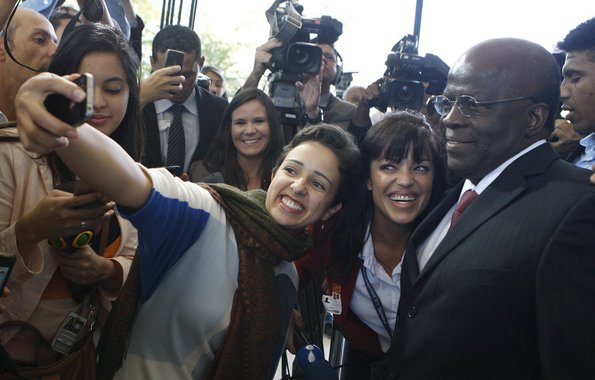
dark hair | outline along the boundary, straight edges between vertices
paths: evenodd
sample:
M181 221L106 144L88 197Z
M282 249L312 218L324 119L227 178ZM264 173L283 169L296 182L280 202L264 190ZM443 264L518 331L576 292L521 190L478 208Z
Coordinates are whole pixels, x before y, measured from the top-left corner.
M590 60L595 62L595 17L582 23L568 33L564 39L557 44L558 48L566 52L570 52L582 50L589 50L594 51L589 56Z
M360 154L354 136L337 126L329 124L316 124L300 130L284 148L278 159L274 170L275 172L291 150L301 144L307 142L316 142L330 149L338 159L339 165L340 183L333 204L345 203L355 187L358 181L360 169Z
M407 158L410 150L415 161L420 162L424 159L431 160L433 167L433 183L431 195L428 205L412 224L412 230L442 198L446 187L446 168L444 147L438 134L431 127L422 114L414 111L394 111L386 114L382 120L370 128L360 146L361 158L361 169L356 190L352 194L337 221L336 229L332 237L332 246L330 271L335 275L341 276L349 273L364 245L367 229L372 220L374 209L374 204L371 192L366 186L371 175L370 168L372 161L382 159L399 162Z
M152 43L152 54L153 58L156 58L158 52L164 52L168 49L173 49L185 52L190 52L195 51L197 61L201 56L201 42L199 36L190 28L180 25L168 25L159 31L155 36Z
M224 178L225 183L235 186L241 189L247 189L248 181L237 161L237 150L233 143L231 135L232 113L243 104L253 100L259 101L265 107L270 133L270 140L264 152L264 156L261 176L262 180L261 188L266 190L270 184L271 175L277 159L282 149L284 142L283 129L277 112L269 96L259 89L250 89L241 92L233 98L227 107L222 117L222 121L214 139L207 152L204 161L205 168L210 172L220 171Z
M60 75L64 75L77 72L82 61L88 54L99 52L112 53L116 55L121 63L129 90L129 97L125 115L120 125L110 136L116 142L135 160L140 161L143 155L144 131L140 117L140 108L137 72L139 62L136 55L121 32L116 28L100 24L85 24L76 27L66 36L62 39L47 71Z

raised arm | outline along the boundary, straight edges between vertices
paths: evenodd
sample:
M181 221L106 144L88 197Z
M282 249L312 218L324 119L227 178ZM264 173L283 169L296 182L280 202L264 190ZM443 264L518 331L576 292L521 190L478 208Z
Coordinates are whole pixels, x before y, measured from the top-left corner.
M121 206L133 209L140 208L147 200L151 192L152 182L137 163L113 140L86 123L78 128L74 128L56 118L45 109L43 102L46 96L51 93L59 93L76 101L82 99L84 95L69 79L75 78L77 74L64 78L48 73L43 73L32 78L23 84L17 94L16 100L17 118L20 138L26 148L38 153L44 153L54 150L76 175L88 183L97 191L101 192Z

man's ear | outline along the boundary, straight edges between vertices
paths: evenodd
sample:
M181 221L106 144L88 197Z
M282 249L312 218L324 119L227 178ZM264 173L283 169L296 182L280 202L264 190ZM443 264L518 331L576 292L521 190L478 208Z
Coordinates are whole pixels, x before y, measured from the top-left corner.
M342 203L340 203L332 207L328 210L326 212L322 217L321 220L324 221L328 220L330 218L339 211L340 211L342 207Z
M543 129L548 118L549 108L546 103L537 103L527 108L526 119L526 123L527 127L525 133L527 137L531 137L543 131Z
M370 191L372 190L371 180L369 178L366 182L367 189Z
M150 57L150 64L153 72L154 71L156 70L157 61L157 57L154 57L152 54Z
M204 66L205 58L203 55L198 61L199 66L198 71L201 71L202 67Z

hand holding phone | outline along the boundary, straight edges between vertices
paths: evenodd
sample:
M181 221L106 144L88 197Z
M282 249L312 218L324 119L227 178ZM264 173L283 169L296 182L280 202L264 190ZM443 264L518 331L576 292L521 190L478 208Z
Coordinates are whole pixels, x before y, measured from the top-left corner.
M79 103L75 102L60 94L51 94L46 97L44 104L48 111L63 121L73 126L78 126L92 117L93 113L93 77L90 73L85 73L76 78L73 82L80 86L86 93L86 98Z
M165 53L165 62L164 67L175 66L173 65L178 65L181 67L183 67L185 53L177 50L171 49L167 49Z

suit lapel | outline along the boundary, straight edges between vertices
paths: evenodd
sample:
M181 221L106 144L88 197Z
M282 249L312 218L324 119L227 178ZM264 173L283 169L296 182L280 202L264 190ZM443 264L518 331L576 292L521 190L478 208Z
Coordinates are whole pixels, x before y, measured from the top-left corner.
M457 200L463 186L463 182L461 182L446 194L444 198L427 216L412 233L405 256L404 262L405 260L404 270L406 270L411 280L414 281L419 275L419 268L416 249L425 241L437 226L448 211Z
M145 106L142 112L146 130L145 158L143 163L149 167L159 167L164 165L161 155L161 146L156 111L154 101Z
M443 259L476 229L522 194L524 193L527 187L526 177L545 172L550 164L558 158L554 152L548 144L544 144L523 155L505 169L495 181L486 188L474 202L470 205L454 227L448 232L431 257L417 278L418 280L431 273L438 263ZM443 217L447 210L441 209ZM454 204L450 197L450 204Z

